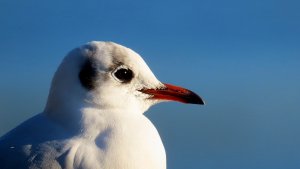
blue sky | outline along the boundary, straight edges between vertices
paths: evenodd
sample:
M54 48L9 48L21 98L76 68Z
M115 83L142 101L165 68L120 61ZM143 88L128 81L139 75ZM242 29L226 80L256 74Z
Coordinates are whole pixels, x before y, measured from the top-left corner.
M191 1L167 0L139 1L135 0L119 1L78 1L44 1L30 0L26 1L0 0L0 55L1 59L0 68L0 134L7 132L21 122L43 110L52 76L58 65L67 52L77 46L92 40L114 41L129 47L141 54L158 78L162 81L186 87L200 94L207 102L206 106L185 105L176 103L168 103L155 106L146 113L157 127L165 144L168 160L168 167L174 169L186 168L193 169L203 168L212 169L248 169L283 168L287 169L300 168L300 107L299 103L300 97L300 2L291 0L263 0L241 1L235 0L223 1L219 0Z

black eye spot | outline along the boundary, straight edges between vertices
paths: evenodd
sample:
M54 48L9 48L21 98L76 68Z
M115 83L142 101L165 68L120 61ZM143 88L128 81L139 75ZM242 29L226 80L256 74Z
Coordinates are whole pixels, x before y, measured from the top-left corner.
M96 84L95 83L97 74L95 68L93 66L91 61L89 60L87 60L83 65L80 71L79 76L80 81L83 87L84 87L89 90L90 90L94 89Z
M131 81L133 77L133 72L129 69L125 68L122 68L118 69L118 70L114 72L114 76L123 83L127 83Z

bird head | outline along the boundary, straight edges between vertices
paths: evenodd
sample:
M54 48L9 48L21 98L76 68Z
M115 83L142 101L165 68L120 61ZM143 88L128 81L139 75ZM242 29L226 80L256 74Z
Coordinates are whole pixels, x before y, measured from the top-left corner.
M115 43L109 42L99 42L93 41L71 51L65 58L57 70L53 79L46 108L47 112L68 112L71 107L76 108L90 107L102 109L136 110L141 113L147 110L150 106L163 101L176 101L185 103L200 104L204 104L204 102L198 95L191 91L178 86L162 83L158 80L144 61L139 54L130 49Z

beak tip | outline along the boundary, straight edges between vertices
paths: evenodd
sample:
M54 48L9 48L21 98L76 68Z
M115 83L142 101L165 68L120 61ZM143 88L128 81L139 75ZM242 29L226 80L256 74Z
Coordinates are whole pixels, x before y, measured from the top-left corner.
M202 105L205 105L206 104L204 100L199 96L195 94L194 96L196 97L190 100L192 101L188 102L187 103Z
M206 105L205 101L203 100L202 99L200 103L199 101L199 105Z
M207 104L202 100L199 101L195 104L203 105Z

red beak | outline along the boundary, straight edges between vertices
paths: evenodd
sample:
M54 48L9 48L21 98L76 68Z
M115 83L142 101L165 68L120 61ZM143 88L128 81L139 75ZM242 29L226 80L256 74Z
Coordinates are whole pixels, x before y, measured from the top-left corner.
M205 104L202 98L193 92L187 89L180 87L168 84L164 84L165 86L164 88L156 89L145 89L139 90L142 92L151 95L151 99L167 100L174 101L183 102L181 103L199 104L203 105Z

